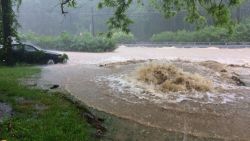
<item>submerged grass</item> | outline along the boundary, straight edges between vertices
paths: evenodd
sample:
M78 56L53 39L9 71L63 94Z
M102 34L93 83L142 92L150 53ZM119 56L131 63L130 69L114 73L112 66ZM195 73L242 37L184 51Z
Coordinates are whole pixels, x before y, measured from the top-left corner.
M183 72L182 70L171 64L161 63L151 63L147 64L142 66L143 67L138 68L136 75L138 80L148 84L156 87L154 88L163 92L171 92L186 91L190 91L194 90L204 92L213 90L212 89L212 85L211 81L207 80L199 75L197 74L192 74L187 72Z
M61 96L60 94L44 92L45 91L34 89L30 89L18 83L18 79L37 73L40 71L38 68L30 67L16 67L12 68L6 67L0 67L0 102L6 103L10 105L13 109L13 114L11 118L7 119L0 123L0 140L22 141L28 141L32 140L39 141L63 140L78 141L90 141L95 139L91 135L94 131L81 115L81 110Z

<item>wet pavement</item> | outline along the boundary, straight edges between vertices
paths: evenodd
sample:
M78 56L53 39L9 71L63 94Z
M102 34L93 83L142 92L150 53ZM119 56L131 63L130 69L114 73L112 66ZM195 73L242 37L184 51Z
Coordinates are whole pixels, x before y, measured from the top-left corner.
M234 64L246 64L250 62L250 49L219 49L215 48L201 49L194 48L188 49L166 48L142 48L144 47L132 48L121 47L113 53L68 53L70 59L68 64L64 65L57 65L44 67L41 76L40 85L58 84L87 105L101 111L129 120L130 121L124 121L114 125L121 130L113 134L117 140L178 140L250 140L250 89L247 87L239 87L226 90L224 94L205 93L202 97L197 96L193 93L188 96L183 97L183 95L177 97L173 95L162 96L146 93L139 88L129 85L122 79L125 75L129 74L136 68L137 64L119 66L112 68L99 67L100 63L114 62L135 59L145 60L150 59L183 59L200 61L203 60L215 60L223 63ZM250 74L248 71L238 69L237 72L240 73L244 81L249 82ZM126 128L130 134L125 133ZM140 124L135 127L136 122Z

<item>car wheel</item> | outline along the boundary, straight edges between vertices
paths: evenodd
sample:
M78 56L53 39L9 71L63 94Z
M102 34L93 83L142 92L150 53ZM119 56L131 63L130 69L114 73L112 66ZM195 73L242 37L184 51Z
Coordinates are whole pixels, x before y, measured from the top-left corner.
M55 64L54 60L53 59L49 59L47 62L48 65Z
M64 64L67 63L67 59L65 59L61 62Z

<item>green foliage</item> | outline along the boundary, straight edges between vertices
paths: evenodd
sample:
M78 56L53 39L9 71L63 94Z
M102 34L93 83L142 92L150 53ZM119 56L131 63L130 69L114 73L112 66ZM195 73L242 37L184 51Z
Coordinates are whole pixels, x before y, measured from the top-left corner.
M10 17L10 21L7 21L8 23L11 27L10 32L11 32L11 36L17 39L18 39L17 30L18 26L19 28L20 26L16 18L16 17L15 13L13 9L8 9L8 12L10 13L5 13ZM1 16L0 21L0 44L3 45L3 22L2 18L3 14L2 12L2 8L1 8L0 13L0 18ZM21 4L22 0L11 0L9 4L12 5L17 8L17 12L18 11ZM2 5L0 2L0 4L0 8ZM10 5L9 8L11 7Z
M194 32L193 40L197 42L226 42L230 41L230 37L232 36L228 31L228 30L224 28L216 27L210 26L212 27L208 27L198 31Z
M128 1L122 0L101 0L101 2L99 4L99 8L102 8L103 6L110 7L115 9L114 14L114 16L113 16L109 19L107 23L110 30L111 31L113 29L119 29L127 33L129 33L129 28L128 28L131 23L133 23L133 21L126 15L126 11L127 11L132 2L132 0L126 0ZM111 34L110 32L108 35Z
M204 28L205 29L189 32L191 31L181 30L176 32L172 32L168 31L169 32L163 32L158 34L154 34L151 39L151 41L158 42L250 42L250 20L248 20L235 26L234 32L230 33L229 33L227 29L219 27L216 27L212 26Z
M153 35L151 40L157 42L169 41L180 42L187 42L193 40L193 35L194 37L193 33L189 32L185 30L179 30L181 31L173 32L161 32L163 33Z
M151 0L156 9L157 9L167 18L174 16L179 12L185 10L187 11L187 15L185 19L188 22L194 24L199 28L204 27L205 23L207 22L206 19L211 17L213 21L214 25L227 27L230 31L232 31L234 23L232 19L231 18L231 8L237 6L243 1L239 0L222 0L218 1L210 0L169 0L165 1L157 0ZM207 14L209 16L204 16ZM206 12L206 14L203 13Z
M116 42L117 43L131 43L135 42L135 38L133 34L131 33L125 33L121 31L119 31L114 33L113 32L112 39L112 40Z
M91 52L108 52L112 51L116 49L116 45L114 41L111 39L101 36L94 37L89 33L85 33L76 37L65 32L58 36L53 36L37 35L33 33L28 33L21 35L22 40L26 40L38 45L41 47L49 49L61 50L66 51L72 51Z
M236 29L234 35L233 41L242 42L250 42L250 19L247 19L247 20L243 22L236 26Z
M215 26L223 26L228 28L232 32L233 27L234 23L231 17L231 9L236 6L240 4L243 0L150 0L151 4L159 11L163 14L165 18L169 18L174 16L178 13L182 11L187 11L186 21L187 21L193 24L196 24L198 28L203 27L206 22L206 18L210 17L213 19ZM110 31L107 36L112 36L112 29L119 29L127 33L129 32L129 25L134 22L127 16L127 12L129 8L133 2L143 4L143 1L139 0L126 0L128 1L122 0L101 0L98 6L99 8L108 7L114 9L114 15L107 21ZM68 0L67 3L74 2L78 0ZM204 11L208 16L204 16Z
M12 68L4 67L0 67L0 101L8 104L12 106L13 110L13 114L10 119L6 119L2 122L0 122L0 140L23 141L33 140L36 141L66 140L73 141L79 141L81 140L90 141L94 140L92 134L94 131L81 115L84 110L78 108L60 95L61 94L51 93L35 89L29 89L19 84L21 78L29 76L39 72L40 70L37 68L25 67L16 67Z

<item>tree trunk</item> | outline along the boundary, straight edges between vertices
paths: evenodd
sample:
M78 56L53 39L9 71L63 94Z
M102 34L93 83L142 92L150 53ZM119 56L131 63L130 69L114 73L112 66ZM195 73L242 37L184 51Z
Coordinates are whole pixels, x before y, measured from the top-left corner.
M241 21L241 7L239 5L236 10L236 15L237 23L240 23Z
M12 8L12 4L11 0L1 0L2 16L2 24L3 42L3 46L5 55L4 58L7 66L8 65L12 65L14 64L13 59L12 53L12 49L11 45L12 41L11 34L13 21Z

